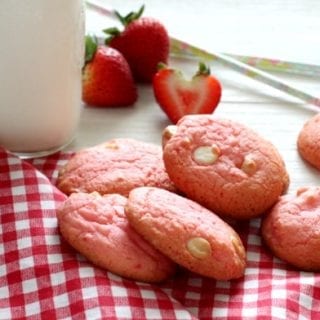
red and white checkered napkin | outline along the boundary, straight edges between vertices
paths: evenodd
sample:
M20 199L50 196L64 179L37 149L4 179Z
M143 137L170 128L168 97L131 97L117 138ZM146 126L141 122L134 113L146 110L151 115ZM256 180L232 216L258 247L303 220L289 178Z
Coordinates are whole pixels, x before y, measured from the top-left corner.
M68 159L69 155L61 153L27 163L0 149L0 319L162 319L166 320L177 319L320 319L320 275L290 270L285 264L274 258L262 247L259 232L259 220L254 220L239 227L239 232L248 251L248 266L244 278L236 281L216 281L202 277L181 269L176 276L169 281L160 285L153 285L131 281L94 267L67 245L59 235L55 213L57 206L66 198L49 182L55 180L57 169Z

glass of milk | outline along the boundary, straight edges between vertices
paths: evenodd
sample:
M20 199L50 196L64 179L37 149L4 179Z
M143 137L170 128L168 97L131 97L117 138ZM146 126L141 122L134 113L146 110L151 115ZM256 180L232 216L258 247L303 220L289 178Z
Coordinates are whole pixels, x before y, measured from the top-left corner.
M82 0L0 0L0 37L1 41L0 50L0 146L25 158L30 158L49 154L58 151L71 142L75 136L82 106L81 99L81 72L84 56L84 40L85 24L84 5Z

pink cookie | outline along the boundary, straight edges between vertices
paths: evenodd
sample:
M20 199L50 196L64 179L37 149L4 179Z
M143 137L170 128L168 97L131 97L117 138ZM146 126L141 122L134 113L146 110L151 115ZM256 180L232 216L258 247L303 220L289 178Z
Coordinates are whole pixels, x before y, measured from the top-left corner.
M225 218L246 219L261 215L275 203L280 195L287 189L289 179L283 159L272 143L266 140L249 128L239 123L230 120L220 119L211 115L193 115L182 118L176 126L170 126L163 131L163 153L165 165L169 176L176 186L190 198L200 203Z
M165 280L173 274L175 269L174 263L156 250L131 228L124 213L124 207L127 201L125 197L116 194L112 194L101 196L97 193L88 194L82 193L73 193L65 202L62 207L58 210L57 215L61 233L68 243L97 266L104 268L116 274L136 280L150 282L157 282Z
M277 204L273 208L263 221L262 226L262 235L266 244L276 256L285 261L302 270L307 270L320 271L320 187L307 187L305 188L300 188L295 195L290 195L282 196Z
M162 151L160 146L131 139L113 139L103 144L83 150L75 154L65 166L60 170L57 183L57 187L66 194L70 194L74 192L92 192L96 191L101 194L116 193L127 196L131 189L140 186L154 186L174 191L175 187L169 178L165 170L162 158Z
M136 230L139 233L157 249L180 265L192 271L208 277L224 280L242 277L245 269L245 251L242 243L237 233L227 224L216 215L195 202L163 189L147 187L142 187L131 190L125 210L129 222Z
M317 114L305 123L299 134L297 142L298 150L301 156L313 166L320 170L320 154L319 150L320 142L320 114Z

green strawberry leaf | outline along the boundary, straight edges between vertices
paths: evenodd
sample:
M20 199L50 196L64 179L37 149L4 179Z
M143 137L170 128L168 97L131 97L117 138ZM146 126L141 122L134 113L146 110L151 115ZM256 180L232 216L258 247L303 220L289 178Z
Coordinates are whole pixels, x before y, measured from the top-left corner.
M144 11L145 6L143 4L137 12L131 12L129 13L125 16L120 15L120 13L116 11L114 11L115 14L118 18L122 24L123 26L127 26L129 24L133 21L139 19L142 15Z
M115 36L119 35L120 33L119 29L115 27L110 27L112 28L107 28L102 30L102 32L103 32L108 35Z
M145 6L143 4L137 12L131 12L125 16L122 16L118 11L114 11L114 13L118 18L123 26L125 27L135 20L139 19L142 15L144 11ZM114 38L120 35L121 33L119 29L115 27L110 27L112 28L107 28L101 31L104 33L108 36L105 40L105 45L109 45L113 38Z
M106 34L107 35L109 36L105 39L105 44L108 45L109 45L110 41L115 37L119 35L121 33L118 28L114 27L110 27L112 28L107 28L102 30L102 32Z
M94 36L87 35L85 38L85 63L86 63L90 62L93 58L97 50L98 46L98 41L96 37Z

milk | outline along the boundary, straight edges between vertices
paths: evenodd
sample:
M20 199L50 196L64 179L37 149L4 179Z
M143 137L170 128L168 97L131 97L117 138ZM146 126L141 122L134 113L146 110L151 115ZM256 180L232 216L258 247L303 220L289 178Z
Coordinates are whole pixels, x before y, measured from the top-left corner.
M81 109L81 69L83 65L84 53L84 9L82 0L0 0L0 7L0 145L13 152L20 153L24 156L35 156L53 152L61 148L73 139L78 125Z

